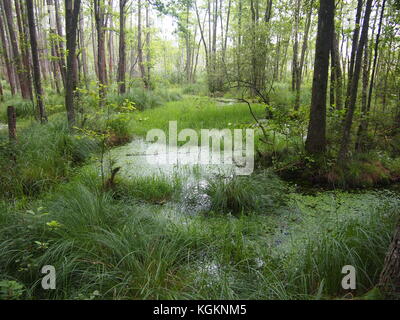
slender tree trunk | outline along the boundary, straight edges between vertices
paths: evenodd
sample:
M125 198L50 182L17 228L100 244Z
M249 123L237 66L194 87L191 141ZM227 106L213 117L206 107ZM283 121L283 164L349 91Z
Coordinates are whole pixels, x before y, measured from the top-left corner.
M56 41L57 45L56 49L58 58L59 67L61 71L61 75L63 82L65 88L66 85L66 73L67 68L65 60L64 50L64 46L63 41ZM62 30L61 19L59 12L60 12L60 8L58 0L54 0L55 8L55 16L57 32L59 37L63 39L63 34Z
M356 15L355 23L355 27L353 33L352 44L350 62L348 73L348 79L347 90L345 108L347 109L350 102L351 91L353 72L354 74L354 66L356 55L358 51L359 41L360 23L363 4L363 0L358 0Z
M120 23L119 46L119 53L118 74L118 78L117 80L119 84L118 87L119 94L125 94L126 92L126 84L125 80L126 68L126 54L125 31L125 8L127 0L120 0L119 4L120 14Z
M43 91L41 82L40 67L38 53L37 38L36 31L34 14L33 5L33 0L26 0L27 12L29 29L31 49L33 66L33 72L34 84L36 96L38 111L41 123L47 122L47 118L44 105L43 98Z
M25 76L25 80L29 91L29 99L33 101L33 93L32 88L30 64L29 47L27 36L29 32L26 27L25 21L24 8L21 1L16 0L15 3L16 14L17 18L17 22L19 33L20 44L21 60L23 67Z
M368 43L366 43L364 57L363 67L362 88L361 116L361 120L358 128L356 141L355 150L359 152L363 151L365 148L365 137L363 136L367 134L366 130L368 121L367 116L368 118L367 103L368 90L369 76L369 68Z
M8 54L7 42L5 34L5 30L3 21L1 12L0 14L0 38L2 45L3 50L2 55L3 53L6 68L7 76L10 85L11 93L14 96L16 93L17 89L13 72L13 69L11 63L10 58Z
M305 56L308 44L308 37L311 24L313 6L314 0L311 0L309 6L310 4L310 6L307 17L306 22L305 30L301 52L300 63L297 70L296 77L296 92L295 105L294 110L298 110L300 103L301 85Z
M312 90L312 96L310 114L310 119L307 138L305 146L308 153L316 154L324 152L326 148L326 105L327 87L329 63L329 56L333 33L334 31L334 20L335 0L320 0L320 4L318 16L318 27L316 43L315 55L314 72Z
M357 46L358 48L355 61L354 70L351 80L352 80L349 100L348 107L346 110L346 115L344 123L342 136L340 148L338 158L338 162L343 164L348 155L353 118L356 107L356 102L358 89L358 85L362 63L363 52L366 42L368 38L368 30L372 4L372 0L367 0L367 2L364 16L364 20L359 43Z
M105 29L106 25L105 14L105 5L104 0L94 0L94 10L96 25L97 36L98 46L98 55L97 53L98 61L98 69L99 91L99 104L102 108L105 104L106 90L107 80L106 65L105 42Z
M65 96L65 101L67 112L68 123L71 128L75 123L74 93L76 86L77 82L76 65L76 53L77 31L77 27L79 14L80 10L81 0L65 0L65 10L66 32L67 60L67 64Z
M147 80L144 63L143 54L142 33L142 13L142 5L141 0L138 0L138 12L137 16L138 22L138 33L137 37L138 53L138 62L142 80L144 84L144 86L147 90L149 88L149 84Z
M340 61L339 47L338 40L336 32L334 31L332 41L331 55L332 65L332 69L331 71L334 76L334 82L330 84L332 88L333 87L335 95L334 94L335 105L336 109L341 110L343 107L343 80Z
M15 34L15 29L12 16L11 2L8 0L3 0L3 6L6 18L11 45L13 56L14 62L17 69L17 73L21 90L21 94L24 99L32 99L30 92L29 85L29 80L27 72L23 67L21 57L18 49L18 45L17 38Z
M86 89L89 89L89 78L88 80L89 72L87 63L87 52L85 39L84 18L82 13L80 14L79 23L79 36L81 52L82 61L83 77Z
M147 2L146 7L146 13L145 17L146 23L146 64L147 68L146 72L147 78L147 83L150 89L152 87L151 78L151 43L150 24L149 9L149 5Z

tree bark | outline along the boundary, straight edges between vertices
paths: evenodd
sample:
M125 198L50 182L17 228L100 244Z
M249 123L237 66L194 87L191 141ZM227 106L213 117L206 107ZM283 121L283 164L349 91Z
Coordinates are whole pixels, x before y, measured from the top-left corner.
M62 80L65 88L66 84L66 78L67 66L65 61L64 48L63 41L58 40L57 42L56 40L57 46L57 50L59 67L61 71ZM55 17L56 23L57 33L60 38L63 38L63 35L61 22L61 18L59 14L60 10L59 4L58 0L54 0L55 10Z
M7 42L5 34L5 28L2 17L2 15L0 12L0 38L2 45L3 50L2 54L3 54L6 67L7 77L10 85L11 93L14 96L16 93L17 89L14 76L13 69L11 63L10 58L8 54Z
M363 52L366 42L368 38L368 30L372 4L372 0L367 0L367 2L364 16L364 20L359 43L357 46L358 48L354 67L354 71L352 77L352 81L351 85L350 96L348 100L348 106L346 110L346 115L343 127L343 130L340 148L338 158L338 162L343 164L346 159L348 155L350 140L351 130L353 119L354 114L356 107L356 102L358 90L358 85L362 63Z
M126 84L125 80L126 68L126 54L125 31L125 7L128 0L120 0L119 4L120 14L120 23L119 46L119 52L118 75L118 79L117 77L118 85L118 90L119 94L126 94Z
M16 133L16 112L14 107L12 106L8 106L7 110L8 124L9 138L10 142L16 142L17 138Z
M379 286L384 293L389 296L395 296L399 297L400 293L400 221L397 226L384 262L384 266L380 276Z
M106 89L107 82L106 63L105 38L105 29L106 25L105 12L105 5L104 0L94 0L94 10L96 26L98 46L97 47L98 50L97 53L99 89L99 106L103 107L105 103Z
M29 99L33 101L33 95L31 77L29 50L29 46L27 38L28 31L25 23L24 8L21 1L15 0L15 7L17 19L17 23L19 32L21 60L25 76L25 80L29 91Z
M310 114L310 118L307 138L305 146L307 151L312 154L316 154L324 152L326 148L326 103L327 87L329 63L329 56L334 27L334 16L335 4L334 0L320 0L320 4L318 16L318 27L316 43L315 55L314 72L312 90L312 96Z
M333 33L331 52L332 68L331 73L333 74L334 82L330 84L334 91L334 97L335 105L336 109L341 110L343 107L343 99L342 74L340 60L339 47L338 40L336 32Z
M12 16L12 11L9 0L3 0L3 6L5 14L8 27L8 31L10 39L14 62L17 69L17 73L20 86L21 90L21 94L24 99L31 99L31 97L28 80L28 76L27 72L23 67L20 54L19 52L17 38L15 34L15 29Z
M65 101L67 112L68 122L71 129L75 123L74 95L75 88L77 83L76 62L76 52L77 30L77 26L81 2L81 0L65 0L65 10L66 32L67 60L67 64L65 96Z
M35 89L37 105L39 116L41 123L47 122L47 118L44 105L43 98L43 91L41 82L40 67L38 53L37 38L36 31L34 14L33 5L33 0L26 0L26 3L28 20L30 39L33 68L34 85Z

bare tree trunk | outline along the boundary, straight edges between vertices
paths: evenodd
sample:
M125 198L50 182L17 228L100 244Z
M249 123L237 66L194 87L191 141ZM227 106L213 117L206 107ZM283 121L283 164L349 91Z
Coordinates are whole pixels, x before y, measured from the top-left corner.
M67 58L66 86L65 101L67 112L68 123L71 128L75 123L74 94L74 90L75 92L77 82L76 65L76 52L77 30L77 26L81 2L81 0L65 0L65 11L66 31Z
M29 47L27 37L28 31L25 24L24 9L22 5L22 2L17 0L15 3L16 14L17 18L17 22L19 33L21 58L22 58L21 62L25 71L25 79L29 92L29 99L33 101L33 95L31 79L30 61L29 56Z
M66 86L66 73L67 67L65 62L64 49L63 41L56 41L57 46L56 48L58 59L59 67L61 71L61 75L63 82L65 88ZM60 10L59 4L58 0L54 0L55 8L55 16L57 32L59 37L63 39L63 35L61 23L61 19L59 14Z
M146 89L150 88L149 87L149 82L148 84L147 80L144 63L143 55L142 34L142 16L141 18L142 7L141 0L138 0L138 12L137 16L138 20L138 33L137 37L138 51L138 59L139 67L142 79L143 82Z
M109 25L109 29L108 36L109 34L108 41L108 75L109 83L112 83L114 75L114 67L113 69L114 61L114 56L113 35L113 17L112 13L113 7L113 1L109 0L109 11L107 16L107 20L108 18L110 22Z
M83 16L81 12L79 22L79 27L80 43L82 59L83 77L86 89L89 89L89 81L88 77L89 73L87 63L87 57L85 37L84 22Z
M296 77L296 93L295 104L294 109L297 111L300 105L300 100L301 86L303 70L306 51L308 46L308 37L311 24L313 6L314 0L311 0L309 9L306 21L305 32L303 39L302 49L301 52L300 63L297 70Z
M380 276L379 287L383 290L385 294L389 296L393 296L398 298L400 294L400 221L397 226L384 262L384 266Z
M12 106L8 106L7 110L8 124L9 138L10 142L15 142L17 141L16 130L16 112L14 107Z
M358 48L355 61L354 70L351 80L352 80L350 93L350 97L348 100L348 107L346 110L346 115L344 123L341 143L338 158L338 162L343 164L348 154L350 141L351 129L353 120L353 116L356 108L356 102L358 89L358 85L362 63L363 52L368 36L369 21L370 17L372 4L372 0L367 0L367 2L364 16L364 20L359 43L357 46Z
M33 5L33 0L26 0L27 12L29 28L30 39L32 58L33 66L33 70L34 84L36 96L38 110L41 123L47 122L47 118L44 105L43 98L43 91L41 83L40 66L38 54L37 38L36 31L34 14Z
M356 15L355 23L355 27L353 32L352 45L351 51L350 64L348 72L348 79L347 88L346 99L345 108L347 109L350 102L351 91L353 72L354 74L354 66L356 55L358 51L359 41L360 23L363 4L363 0L358 0Z
M127 1L128 0L120 0L119 4L120 14L120 23L119 46L119 52L118 75L118 88L119 94L125 94L126 92L126 84L125 80L126 68L126 54L125 31L125 8Z
M308 153L316 154L324 152L326 148L326 103L327 87L329 63L329 56L333 33L334 31L334 20L335 0L320 0L320 4L318 16L318 29L316 43L315 55L314 72L312 90L312 96L310 114L310 119L307 138L305 146Z
M151 74L151 51L150 24L149 9L149 5L147 2L146 7L146 12L145 16L146 24L146 63L147 69L146 73L147 77L147 83L150 89L151 87L152 89Z
M0 14L0 38L2 45L3 50L2 54L3 54L6 67L7 75L8 80L10 85L11 93L14 96L16 93L17 89L13 72L13 70L8 53L7 42L5 34L5 29L1 13Z
M14 62L17 69L17 73L21 90L22 97L25 99L31 99L31 97L28 80L28 76L27 72L23 67L20 54L18 48L18 44L17 39L15 33L15 29L12 17L12 12L9 0L3 0L3 6L7 22L9 35L12 49Z
M99 104L102 108L105 104L106 88L107 82L106 65L105 42L105 29L106 25L105 12L105 5L104 0L94 0L94 11L96 24L98 47L98 69L99 91Z
M366 43L364 57L363 67L362 88L362 92L361 115L361 120L358 129L357 133L357 137L355 146L355 150L359 152L363 151L365 148L365 139L364 135L368 134L366 131L368 120L367 121L368 114L367 107L367 103L369 76L369 64L368 47L368 43Z
M331 73L333 74L334 82L331 82L331 86L334 91L334 95L335 107L339 110L343 108L343 92L342 81L343 81L340 61L339 46L336 32L333 33L331 52L332 68Z

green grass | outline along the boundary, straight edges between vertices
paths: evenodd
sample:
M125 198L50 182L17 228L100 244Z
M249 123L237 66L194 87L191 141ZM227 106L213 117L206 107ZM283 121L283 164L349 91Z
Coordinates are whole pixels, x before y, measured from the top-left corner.
M98 176L94 170L85 169L68 184L59 187L56 192L22 210L5 204L0 212L0 268L2 279L22 283L25 289L23 298L114 299L305 299L340 297L346 293L341 288L341 267L349 263L357 268L357 294L361 295L370 290L376 283L398 214L399 198L390 193L353 194L336 192L312 196L290 195L284 211L275 209L275 215L243 214L233 217L214 213L192 216L181 215L180 219L170 218L162 206L139 203L135 194L126 194L124 200L114 198L112 193L100 192ZM57 271L57 290L49 291L40 290L40 265L53 264Z
M148 131L152 129L157 128L168 132L169 125L168 121L177 121L178 131L182 129L189 128L199 131L200 129L213 128L219 129L228 128L237 128L246 125L252 124L254 120L248 110L247 104L238 104L220 107L216 106L214 101L206 97L193 97L183 99L179 101L171 102L167 103L164 107L147 110L135 114L132 129L133 134L140 136L145 137ZM265 116L264 106L260 105L254 105L253 108L257 116L261 118Z
M151 203L159 204L163 204L175 198L179 195L182 186L182 182L178 176L171 177L156 175L149 176L139 176L131 177L129 180L125 179L117 179L116 186L114 189L114 197L123 201L125 200L134 199Z
M231 179L226 179L218 178L211 181L207 188L206 192L211 198L212 210L216 212L232 213L235 214L247 212L254 212L267 214L273 212L278 208L284 206L285 202L285 196L290 189L281 182L275 175L270 172L264 171L248 176L237 176Z
M1 184L0 214L0 299L283 299L323 299L342 298L347 292L341 288L341 268L349 263L357 269L357 289L354 293L358 298L370 291L376 284L398 215L400 200L398 194L385 191L352 193L338 191L304 195L298 193L269 171L257 171L252 176L210 179L207 192L212 204L210 211L192 215L175 209L186 181L181 177L134 175L130 180L117 175L115 187L104 192L98 168L98 159L90 161L91 156L96 154L98 147L95 139L69 133L63 114L51 116L47 125L25 123L18 133L18 145L10 146L4 133L0 139ZM120 137L131 133L143 137L152 128L168 129L168 120L178 120L178 128L247 128L253 121L246 104L217 107L211 99L188 97L182 100L170 102L164 107L133 111L131 121L115 121L120 115L113 113L108 123ZM276 144L268 150L276 159L289 151L287 139L297 135L296 120L292 120L293 134L286 138L284 128L276 128ZM40 286L42 265L54 265L57 273L57 289L45 291ZM107 119L94 117L87 122L88 128L97 129L107 126ZM254 110L260 119L265 113L264 106L254 105ZM10 157L10 152L16 152L16 165Z

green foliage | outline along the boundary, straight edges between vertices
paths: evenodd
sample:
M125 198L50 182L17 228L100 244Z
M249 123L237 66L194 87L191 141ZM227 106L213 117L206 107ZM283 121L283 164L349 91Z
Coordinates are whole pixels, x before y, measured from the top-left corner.
M24 286L20 283L16 281L4 280L0 282L0 300L18 300L23 295L24 291Z
M108 103L118 105L122 105L126 101L132 102L138 110L142 110L156 108L169 101L175 101L180 99L180 95L176 92L165 90L149 91L144 89L138 88L130 88L129 92L123 95L109 94L107 98Z
M137 176L133 177L128 180L118 180L114 192L114 197L128 202L130 199L148 202L150 203L163 204L170 200L179 193L181 186L181 180L177 177L171 177L156 175L150 176Z

